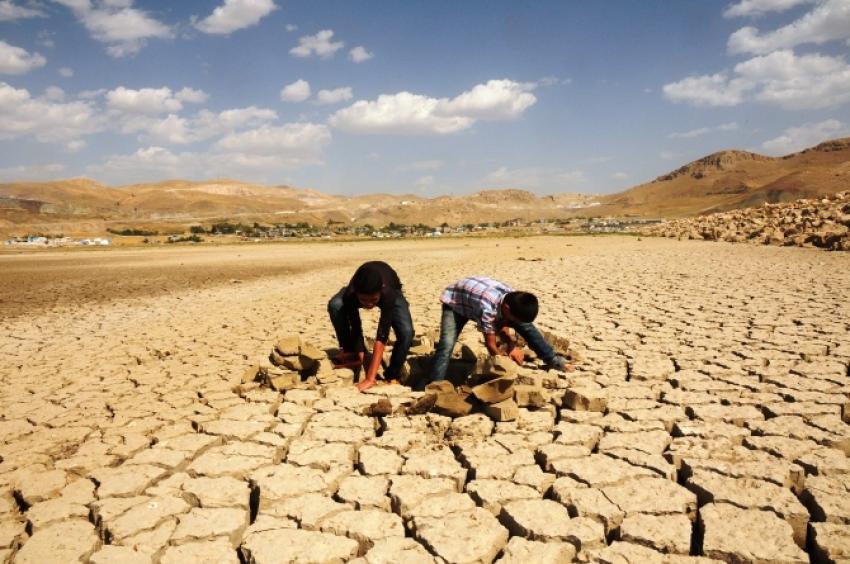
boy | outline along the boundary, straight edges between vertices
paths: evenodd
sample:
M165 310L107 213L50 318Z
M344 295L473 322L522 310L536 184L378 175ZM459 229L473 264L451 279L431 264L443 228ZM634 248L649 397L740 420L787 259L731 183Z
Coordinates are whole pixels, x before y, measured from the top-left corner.
M527 292L517 291L503 283L483 276L473 276L459 281L446 288L441 297L442 307L442 316L440 337L432 366L431 381L445 379L450 356L459 334L468 320L473 320L484 335L486 348L491 355L502 355L497 342L497 334L507 346L507 355L519 365L523 363L524 353L509 332L510 327L523 337L533 351L551 368L563 371L571 371L575 369L562 357L557 355L533 323L538 313L538 301L535 295Z
M412 343L414 331L408 303L402 293L402 285L396 272L386 262L372 261L363 264L357 269L348 285L340 290L328 303L328 312L336 334L341 352L334 362L338 364L364 363L366 349L359 312L359 308L371 309L377 306L381 311L374 348L363 380L357 384L358 390L363 391L375 385L377 374L391 327L395 331L396 340L388 367L384 374L386 380L396 380Z

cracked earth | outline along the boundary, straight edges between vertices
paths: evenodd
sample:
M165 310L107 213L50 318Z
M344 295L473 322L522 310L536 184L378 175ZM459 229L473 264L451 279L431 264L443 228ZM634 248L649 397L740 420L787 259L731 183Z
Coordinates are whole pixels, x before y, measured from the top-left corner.
M611 237L587 237L308 244L0 255L0 562L189 563L356 562L837 562L850 560L850 305L850 255L806 249ZM441 289L462 276L485 273L540 296L540 328L567 338L581 358L574 373L557 375L528 364L517 378L545 390L536 407L521 407L516 421L496 422L479 413L453 419L435 414L368 417L362 410L385 395L395 407L422 395L403 386L379 386L361 395L345 380L277 392L262 386L239 386L245 368L263 359L281 335L296 334L323 350L336 346L325 305L363 260L384 259L399 272L419 335L438 329ZM480 338L470 325L461 340L474 347ZM363 314L366 331L375 331L376 311Z

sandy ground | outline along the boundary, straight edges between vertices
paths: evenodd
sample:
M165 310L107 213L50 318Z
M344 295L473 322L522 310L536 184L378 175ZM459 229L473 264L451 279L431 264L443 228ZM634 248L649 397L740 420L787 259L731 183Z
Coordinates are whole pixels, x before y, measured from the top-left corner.
M707 556L721 560L807 562L809 557L850 558L850 408L850 305L850 255L813 250L619 237L579 237L267 245L1 254L0 267L0 561L189 562L258 562L346 560L365 555L366 561L539 561L662 561L662 553ZM557 376L531 365L520 374L548 387L548 408L521 411L518 421L494 425L481 414L453 421L437 415L371 419L358 413L379 394L390 394L395 404L416 395L401 386L359 396L349 384L280 394L264 389L234 393L244 367L265 357L278 337L292 332L324 349L335 345L325 306L361 261L383 259L397 268L419 333L437 329L441 288L465 275L486 274L537 293L542 303L538 326L570 339L583 358L575 373ZM470 344L478 338L470 326L463 335ZM369 330L378 316L364 315Z

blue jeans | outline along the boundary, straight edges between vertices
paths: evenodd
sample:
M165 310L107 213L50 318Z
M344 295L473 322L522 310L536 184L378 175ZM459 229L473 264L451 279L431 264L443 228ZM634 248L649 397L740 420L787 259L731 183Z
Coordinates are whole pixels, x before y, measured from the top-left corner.
M400 292L393 307L391 326L396 338L391 355L389 366L384 372L384 379L397 379L412 343L414 330L408 302ZM343 297L347 288L343 287L328 303L328 312L335 331L340 348L350 352L355 351L363 347L362 328L359 323L353 328L344 309Z
M450 357L458 336L469 319L456 312L450 307L444 304L442 308L442 313L440 337L433 360L431 375L431 381L444 380L446 376ZM527 343L537 356L548 365L553 365L556 361L556 353L533 323L518 323L510 325Z

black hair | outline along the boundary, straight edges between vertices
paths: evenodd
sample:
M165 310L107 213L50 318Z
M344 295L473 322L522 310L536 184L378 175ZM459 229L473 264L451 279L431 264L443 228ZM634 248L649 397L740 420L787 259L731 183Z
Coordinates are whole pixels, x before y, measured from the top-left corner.
M526 323L533 322L538 313L538 298L533 294L528 292L518 291L507 293L503 301L510 307L510 313L520 321Z
M355 273L352 279L352 284L356 293L361 294L372 294L380 292L383 286L383 282L380 270L372 264L367 263L360 266Z

